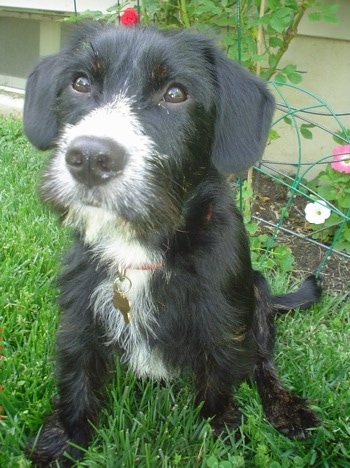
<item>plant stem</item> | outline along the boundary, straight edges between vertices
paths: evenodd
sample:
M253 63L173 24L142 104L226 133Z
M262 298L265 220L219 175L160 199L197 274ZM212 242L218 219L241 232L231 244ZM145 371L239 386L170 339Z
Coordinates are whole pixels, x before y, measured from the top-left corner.
M142 18L145 24L148 24L149 22L149 18L147 14L147 9L145 4L145 0L141 0L141 8Z
M289 46L291 41L296 37L299 24L304 15L306 9L310 7L310 0L302 0L299 6L298 13L295 14L293 22L286 30L282 35L283 45L279 49L276 55L276 62L273 68L270 69L267 79L270 79L274 74L280 61L287 50Z
M258 55L262 54L263 35L264 33L263 26L259 25L257 37L257 51ZM244 211L243 209L245 219L250 219L251 215L252 197L250 197L245 200L244 207ZM254 168L250 167L247 173L247 182L248 194L250 188L251 190L253 183L253 169ZM259 15L260 18L264 16L266 8L266 0L261 0ZM261 70L261 63L257 61L256 72L257 76L260 76Z
M186 2L185 0L181 0L180 3L181 13L185 27L188 28L191 26L191 25L188 14L187 9Z
M261 23L258 28L257 39L257 54L260 55L262 54L263 50L262 46L263 42L264 31L263 26ZM262 18L264 16L266 8L266 0L261 0L259 15L259 18ZM256 72L257 76L260 76L261 72L261 62L259 61L258 60L256 68Z

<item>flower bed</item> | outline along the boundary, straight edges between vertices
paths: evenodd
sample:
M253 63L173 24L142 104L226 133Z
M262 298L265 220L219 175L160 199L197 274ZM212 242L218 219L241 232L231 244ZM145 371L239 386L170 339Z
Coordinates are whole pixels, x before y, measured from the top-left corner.
M327 281L331 289L335 287L340 291L348 290L350 283L350 145L350 130L346 129L337 115L326 103L316 96L312 96L307 91L294 87L299 92L308 94L308 98L312 97L313 101L304 108L299 108L288 102L284 95L284 87L276 83L272 83L281 100L277 105L278 111L272 130L274 137L278 136L280 122L292 124L296 139L293 149L295 160L288 166L280 166L283 161L272 161L264 158L253 175L254 199L251 219L246 217L249 229L249 222L258 222L258 229L253 230L255 236L268 233L269 239L262 238L262 245L266 251L260 258L260 267L270 258L275 255L274 250L276 245L286 244L291 247L291 259L284 252L284 264L286 269L293 266L299 268L328 277ZM329 146L324 149L327 154L321 155L317 161L309 162L308 153L304 147L303 141L312 139L315 129L329 134ZM317 115L328 116L327 127L317 123ZM306 179L312 169L318 169L315 177L310 180ZM271 139L269 153L273 152L274 139ZM312 108L313 119L306 113Z

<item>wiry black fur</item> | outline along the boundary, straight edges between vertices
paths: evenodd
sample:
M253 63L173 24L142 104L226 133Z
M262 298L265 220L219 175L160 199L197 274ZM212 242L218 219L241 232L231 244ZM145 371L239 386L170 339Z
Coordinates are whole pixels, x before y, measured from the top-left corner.
M211 418L214 429L219 432L226 426L235 430L241 419L233 398L233 387L249 377L255 379L266 415L272 424L287 437L304 438L319 421L303 400L282 387L273 362L274 314L297 307L307 307L319 299L320 289L314 277L309 277L297 292L273 297L263 276L252 270L247 235L223 174L241 171L257 161L263 151L273 111L273 100L263 83L223 56L210 41L187 32L165 33L145 28L115 29L111 27L104 29L96 24L80 29L69 47L53 57L45 58L34 70L28 79L24 117L25 129L30 140L39 148L58 147L65 124L77 125L82 117L112 101L120 90L135 101L134 110L144 130L154 141L160 153L169 155L167 161L152 159L139 188L132 179L129 192L112 194L109 207L144 248L162 255L162 265L151 273L146 294L152 303L152 313L156 323L151 334L141 318L138 323L140 335L170 371L190 371L194 376L197 403L203 402L202 415ZM63 452L78 460L83 452L71 446L69 441L86 448L92 436L90 423L96 423L102 400L103 386L112 368L115 350L124 353L122 340L107 343L104 323L92 311L91 298L96 288L108 279L110 264L97 255L77 227L77 242L65 259L65 269L59 279L62 316L57 336L57 376L58 398L53 414L47 419L37 439L28 449L28 454L36 466L47 466L57 459L62 466L71 466ZM54 172L55 151L44 175L43 197L62 214L69 210L72 199L55 190L58 174ZM176 107L161 100L165 88L174 83L185 87L190 98ZM99 188L77 181L82 202L104 207L106 203ZM72 91L71 82L82 72L92 81L92 93L83 95ZM123 175L109 180L107 187L117 191Z

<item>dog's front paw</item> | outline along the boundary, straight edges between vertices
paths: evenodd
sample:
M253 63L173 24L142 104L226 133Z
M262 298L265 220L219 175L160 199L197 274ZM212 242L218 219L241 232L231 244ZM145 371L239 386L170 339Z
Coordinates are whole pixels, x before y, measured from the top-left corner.
M264 408L267 417L271 424L282 434L289 438L293 438L301 440L308 438L310 435L309 429L316 427L320 424L320 420L317 416L307 405L305 400L296 396L297 395L290 394L290 398L288 402L281 400L275 402L268 408Z
M241 425L242 421L242 415L240 411L234 406L229 406L222 415L214 417L211 422L211 426L213 430L213 432L216 437L225 432L230 431L236 431L239 426Z
M53 415L46 420L45 423L38 436L29 441L26 450L26 456L33 462L33 466L39 468L52 467L57 466L56 461L59 462L59 466L62 468L67 468L72 466L73 462L63 454L69 454L70 458L77 459L81 458L82 452L70 445L68 436L62 424L56 415Z

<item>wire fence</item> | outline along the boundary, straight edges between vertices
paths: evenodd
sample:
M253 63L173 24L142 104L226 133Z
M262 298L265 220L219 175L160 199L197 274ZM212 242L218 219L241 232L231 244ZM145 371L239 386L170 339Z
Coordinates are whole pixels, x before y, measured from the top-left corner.
M320 155L319 159L308 160L308 151L304 149L306 140L301 125L307 125L307 139L312 138L312 134L317 131L326 132L330 137L330 148L332 137L336 138L344 145L350 144L347 129L340 118L350 113L339 114L333 111L324 100L305 89L289 84L282 84L272 81L271 84L277 97L277 112L272 128L278 131L279 125L287 121L293 128L295 139L292 151L294 158L293 162L283 159L268 159L265 155L260 164L255 167L255 171L263 174L279 184L286 187L287 198L277 220L273 222L259 218L259 222L267 224L271 227L271 237L266 247L266 251L260 260L263 262L277 238L280 232L299 237L305 241L315 244L323 249L324 255L317 269L317 275L320 274L329 257L334 253L350 260L350 250L337 248L338 241L344 233L349 233L347 238L350 248L350 173L344 173L344 177L347 181L349 204L347 209L340 208L335 201L328 200L312 188L313 184L309 177L312 171L317 176L321 170L330 165L334 158L333 154ZM294 230L284 225L291 207L295 200L296 196L305 200L305 206L310 202L320 202L338 217L332 225L319 226L316 230L309 230L306 222L304 232ZM307 105L303 107L297 107L291 104L285 93L288 88L292 89L294 94L299 92L298 101L308 101ZM319 233L327 229L332 229L331 239L326 243L315 240L312 236L319 237ZM317 117L327 118L327 126L317 121ZM269 153L273 153L273 141ZM334 186L335 191L341 187ZM350 159L350 154L346 157ZM305 215L301 212L301 217Z

